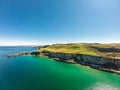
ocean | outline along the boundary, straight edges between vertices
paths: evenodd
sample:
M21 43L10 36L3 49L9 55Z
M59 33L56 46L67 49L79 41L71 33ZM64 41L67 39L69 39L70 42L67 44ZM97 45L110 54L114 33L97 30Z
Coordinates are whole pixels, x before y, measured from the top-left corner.
M43 57L29 56L22 56L9 58L5 57L10 54L13 54L25 51L25 52L29 51L33 51L37 49L35 48L30 47L14 46L3 46L1 47L0 48L0 90L120 90L120 75L119 75L112 73L101 71L95 69L89 68L91 67L76 64L72 64L61 62L55 61L55 60Z

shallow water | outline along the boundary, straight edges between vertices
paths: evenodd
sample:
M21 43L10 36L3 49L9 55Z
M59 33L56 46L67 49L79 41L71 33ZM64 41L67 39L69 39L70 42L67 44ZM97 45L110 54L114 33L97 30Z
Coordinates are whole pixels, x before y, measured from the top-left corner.
M25 48L17 49L17 46L16 48L12 48L12 50L8 50L9 48L0 49L0 90L120 90L120 75L115 74L97 70L89 67L75 64L71 64L60 62L50 59L42 57L26 56L22 56L14 58L8 58L4 57L9 53L12 53L21 51L22 50L26 51L35 50L27 47Z

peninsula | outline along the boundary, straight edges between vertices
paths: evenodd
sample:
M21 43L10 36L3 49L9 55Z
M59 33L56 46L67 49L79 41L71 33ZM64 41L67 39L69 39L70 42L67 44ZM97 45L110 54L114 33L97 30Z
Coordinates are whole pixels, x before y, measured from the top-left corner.
M120 74L120 46L119 42L118 44L115 43L111 44L107 44L91 43L71 43L67 44L57 44L49 45L44 47L38 48L40 49L36 51L31 53L31 55L40 56L46 56L53 59L64 62L73 63L75 63L89 66L93 68L96 68L97 69L106 71Z
M29 55L27 54L37 56L43 56L54 59L54 60L70 63L80 64L89 66L93 68L106 71L115 73L120 74L120 46L119 42L118 44L115 43L111 44L107 44L91 43L70 43L68 44L56 44L50 45L39 47L39 49L37 51L26 53L27 52L23 53L25 52L18 54L21 55Z

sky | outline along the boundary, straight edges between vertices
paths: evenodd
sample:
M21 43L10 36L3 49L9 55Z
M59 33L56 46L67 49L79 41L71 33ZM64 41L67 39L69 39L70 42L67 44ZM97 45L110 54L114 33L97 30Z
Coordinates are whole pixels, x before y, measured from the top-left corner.
M40 45L58 43L77 43L81 42L90 43L120 43L120 0L0 0L0 44L1 46L6 45Z

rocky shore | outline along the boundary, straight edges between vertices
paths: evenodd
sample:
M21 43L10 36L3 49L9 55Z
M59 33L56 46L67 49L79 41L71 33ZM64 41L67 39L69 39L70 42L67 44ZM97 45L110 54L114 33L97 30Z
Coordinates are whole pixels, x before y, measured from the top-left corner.
M104 71L115 73L120 74L120 60L118 59L105 58L96 56L85 55L81 54L75 54L65 53L51 52L46 52L42 53L38 52L32 52L31 55L40 56L45 56L49 58L51 58L58 61L69 63L75 64L79 64L89 66L92 68L93 68Z
M58 61L63 62L75 64L79 64L89 66L92 68L104 71L115 73L120 74L120 59L102 58L104 57L93 56L80 54L63 53L57 52L41 52L43 53L39 52L35 51L36 52L22 52L18 54L9 55L7 56L8 58L13 57L21 56L26 55L41 56L44 56L50 58L51 58Z
M31 55L31 53L29 52L22 52L15 54L7 55L8 58L20 56L27 55Z

